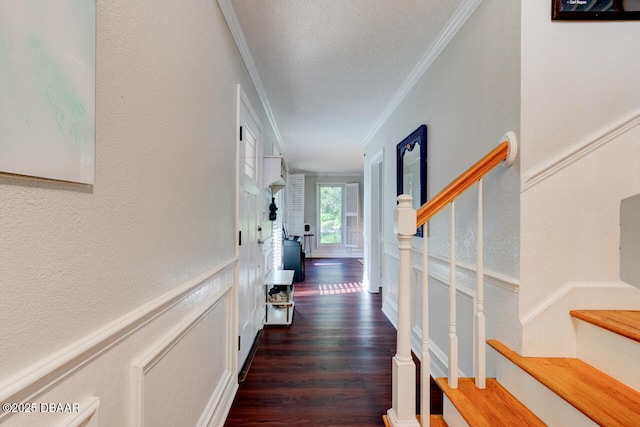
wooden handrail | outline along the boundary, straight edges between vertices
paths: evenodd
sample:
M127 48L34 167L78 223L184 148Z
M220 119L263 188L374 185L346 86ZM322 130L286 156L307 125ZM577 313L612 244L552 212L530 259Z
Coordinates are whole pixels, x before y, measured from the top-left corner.
M509 148L509 141L504 141L495 148L471 167L454 180L435 196L417 210L417 227L422 226L437 213L484 176L495 167L503 161L507 159Z

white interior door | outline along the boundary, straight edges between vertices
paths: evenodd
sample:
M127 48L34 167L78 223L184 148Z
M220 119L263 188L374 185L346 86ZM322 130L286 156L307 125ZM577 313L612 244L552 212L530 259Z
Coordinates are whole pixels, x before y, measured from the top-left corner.
M264 310L264 290L262 282L262 274L261 263L262 252L260 244L261 235L260 230L260 193L260 189L262 170L262 129L251 107L240 88L238 92L239 111L238 172L239 193L238 198L238 243L239 247L238 256L238 327L239 343L238 370L242 369L257 334L261 328Z

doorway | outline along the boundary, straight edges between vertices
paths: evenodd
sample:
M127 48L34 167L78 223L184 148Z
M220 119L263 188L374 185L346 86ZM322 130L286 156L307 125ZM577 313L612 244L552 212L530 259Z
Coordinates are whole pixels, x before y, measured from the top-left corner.
M261 229L260 214L262 163L263 129L242 88L238 84L237 93L238 115L238 136L237 140L238 206L237 212L238 234L238 274L237 289L238 343L238 369L241 370L253 345L254 339L261 328L264 308L261 259L262 255L260 235Z
M369 189L370 199L369 211L368 234L369 246L367 251L368 255L366 265L369 292L373 293L377 293L381 291L382 283L384 252L383 227L383 192L384 188L383 169L383 152L381 151L372 158L369 170Z

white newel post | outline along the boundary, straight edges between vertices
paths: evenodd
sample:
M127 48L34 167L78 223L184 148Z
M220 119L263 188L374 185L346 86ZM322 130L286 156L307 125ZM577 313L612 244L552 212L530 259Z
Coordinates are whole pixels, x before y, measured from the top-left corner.
M399 244L399 265L397 343L396 354L393 359L392 366L392 408L388 410L387 415L391 426L419 427L416 416L416 383L416 367L411 355L410 292L410 256L411 240L416 231L416 211L412 206L412 197L407 195L401 195L397 197L399 203L394 214L394 230L397 236Z

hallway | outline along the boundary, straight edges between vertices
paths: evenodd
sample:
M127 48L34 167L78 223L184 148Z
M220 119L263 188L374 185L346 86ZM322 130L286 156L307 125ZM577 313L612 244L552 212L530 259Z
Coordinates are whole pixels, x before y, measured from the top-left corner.
M264 331L253 362L245 381L241 384L225 426L267 425L272 426L296 425L321 426L381 426L381 417L391 404L391 360L395 351L395 329L381 312L381 296L361 290L362 265L357 259L307 259L306 280L295 285L295 310L292 327L267 327Z
M241 384L225 426L288 426L292 425L311 426L382 426L382 417L391 406L391 359L395 353L396 330L381 312L381 294L371 294L361 288L362 265L357 259L307 259L306 281L295 285L295 310L292 327L265 327L252 364L245 381Z

